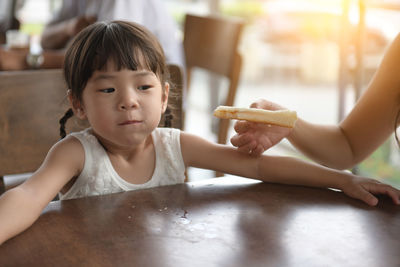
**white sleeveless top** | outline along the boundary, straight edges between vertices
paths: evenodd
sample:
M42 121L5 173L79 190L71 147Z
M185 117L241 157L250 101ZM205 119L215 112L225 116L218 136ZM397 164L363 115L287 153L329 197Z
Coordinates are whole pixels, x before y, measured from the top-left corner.
M155 148L156 160L155 168L151 179L145 183L141 184L131 184L119 176L113 167L109 158L106 152L95 136L91 134L91 129L89 128L83 131L69 134L78 139L81 143L84 149L85 155L85 161L83 169L81 173L72 186L65 194L58 193L61 200L97 195L101 195L126 191L183 183L185 178L185 168L181 152L180 141L180 130L172 128L156 128L151 134Z

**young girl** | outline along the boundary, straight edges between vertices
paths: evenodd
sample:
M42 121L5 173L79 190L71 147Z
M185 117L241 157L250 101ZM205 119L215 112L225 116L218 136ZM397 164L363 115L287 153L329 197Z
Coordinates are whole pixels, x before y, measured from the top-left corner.
M80 33L67 51L64 66L65 78L70 89L68 95L74 115L82 119L87 119L92 127L82 132L70 134L51 148L43 164L28 181L4 194L0 199L0 243L14 236L30 226L38 217L45 206L60 192L61 199L75 198L180 183L184 182L184 171L187 166L210 169L226 173L254 178L269 182L296 184L319 187L330 187L343 190L349 196L360 199L371 205L376 205L378 200L370 193L387 194L399 205L400 192L391 187L369 179L307 163L293 158L267 156L253 157L239 152L233 147L211 143L199 137L170 128L157 128L162 114L166 110L169 90L168 75L163 51L153 35L137 24L119 21L107 23L97 23L90 26ZM72 112L67 112L61 123L64 124Z

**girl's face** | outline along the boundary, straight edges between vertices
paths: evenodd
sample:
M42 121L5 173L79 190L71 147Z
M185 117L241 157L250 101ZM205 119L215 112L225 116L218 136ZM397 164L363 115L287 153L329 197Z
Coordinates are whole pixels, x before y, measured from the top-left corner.
M148 70L139 70L135 71L127 69L116 70L113 63L109 62L104 70L94 72L83 91L81 103L73 103L75 114L82 119L88 119L94 133L102 144L106 147L110 145L123 149L134 147L144 142L151 133L159 124L161 117L167 106L169 87L166 83L164 90L158 77L152 72Z

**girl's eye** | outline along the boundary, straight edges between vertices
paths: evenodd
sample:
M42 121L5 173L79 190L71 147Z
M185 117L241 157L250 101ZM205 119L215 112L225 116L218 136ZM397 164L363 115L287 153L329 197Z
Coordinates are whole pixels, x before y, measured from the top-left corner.
M143 86L139 86L138 89L141 90L146 90L151 88L153 86L149 85L141 85Z
M107 93L111 93L115 91L115 89L113 88L105 88L107 89L103 89L99 90L100 92Z

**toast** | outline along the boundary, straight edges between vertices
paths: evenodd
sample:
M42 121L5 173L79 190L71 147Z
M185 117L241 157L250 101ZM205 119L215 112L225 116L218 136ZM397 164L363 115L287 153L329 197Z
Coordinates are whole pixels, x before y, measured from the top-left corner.
M261 109L251 108L242 108L227 106L218 106L214 112L214 116L223 119L231 119L244 120L258 123L262 123L280 126L282 127L293 128L297 119L297 114L295 111L285 110L281 110L273 111Z

